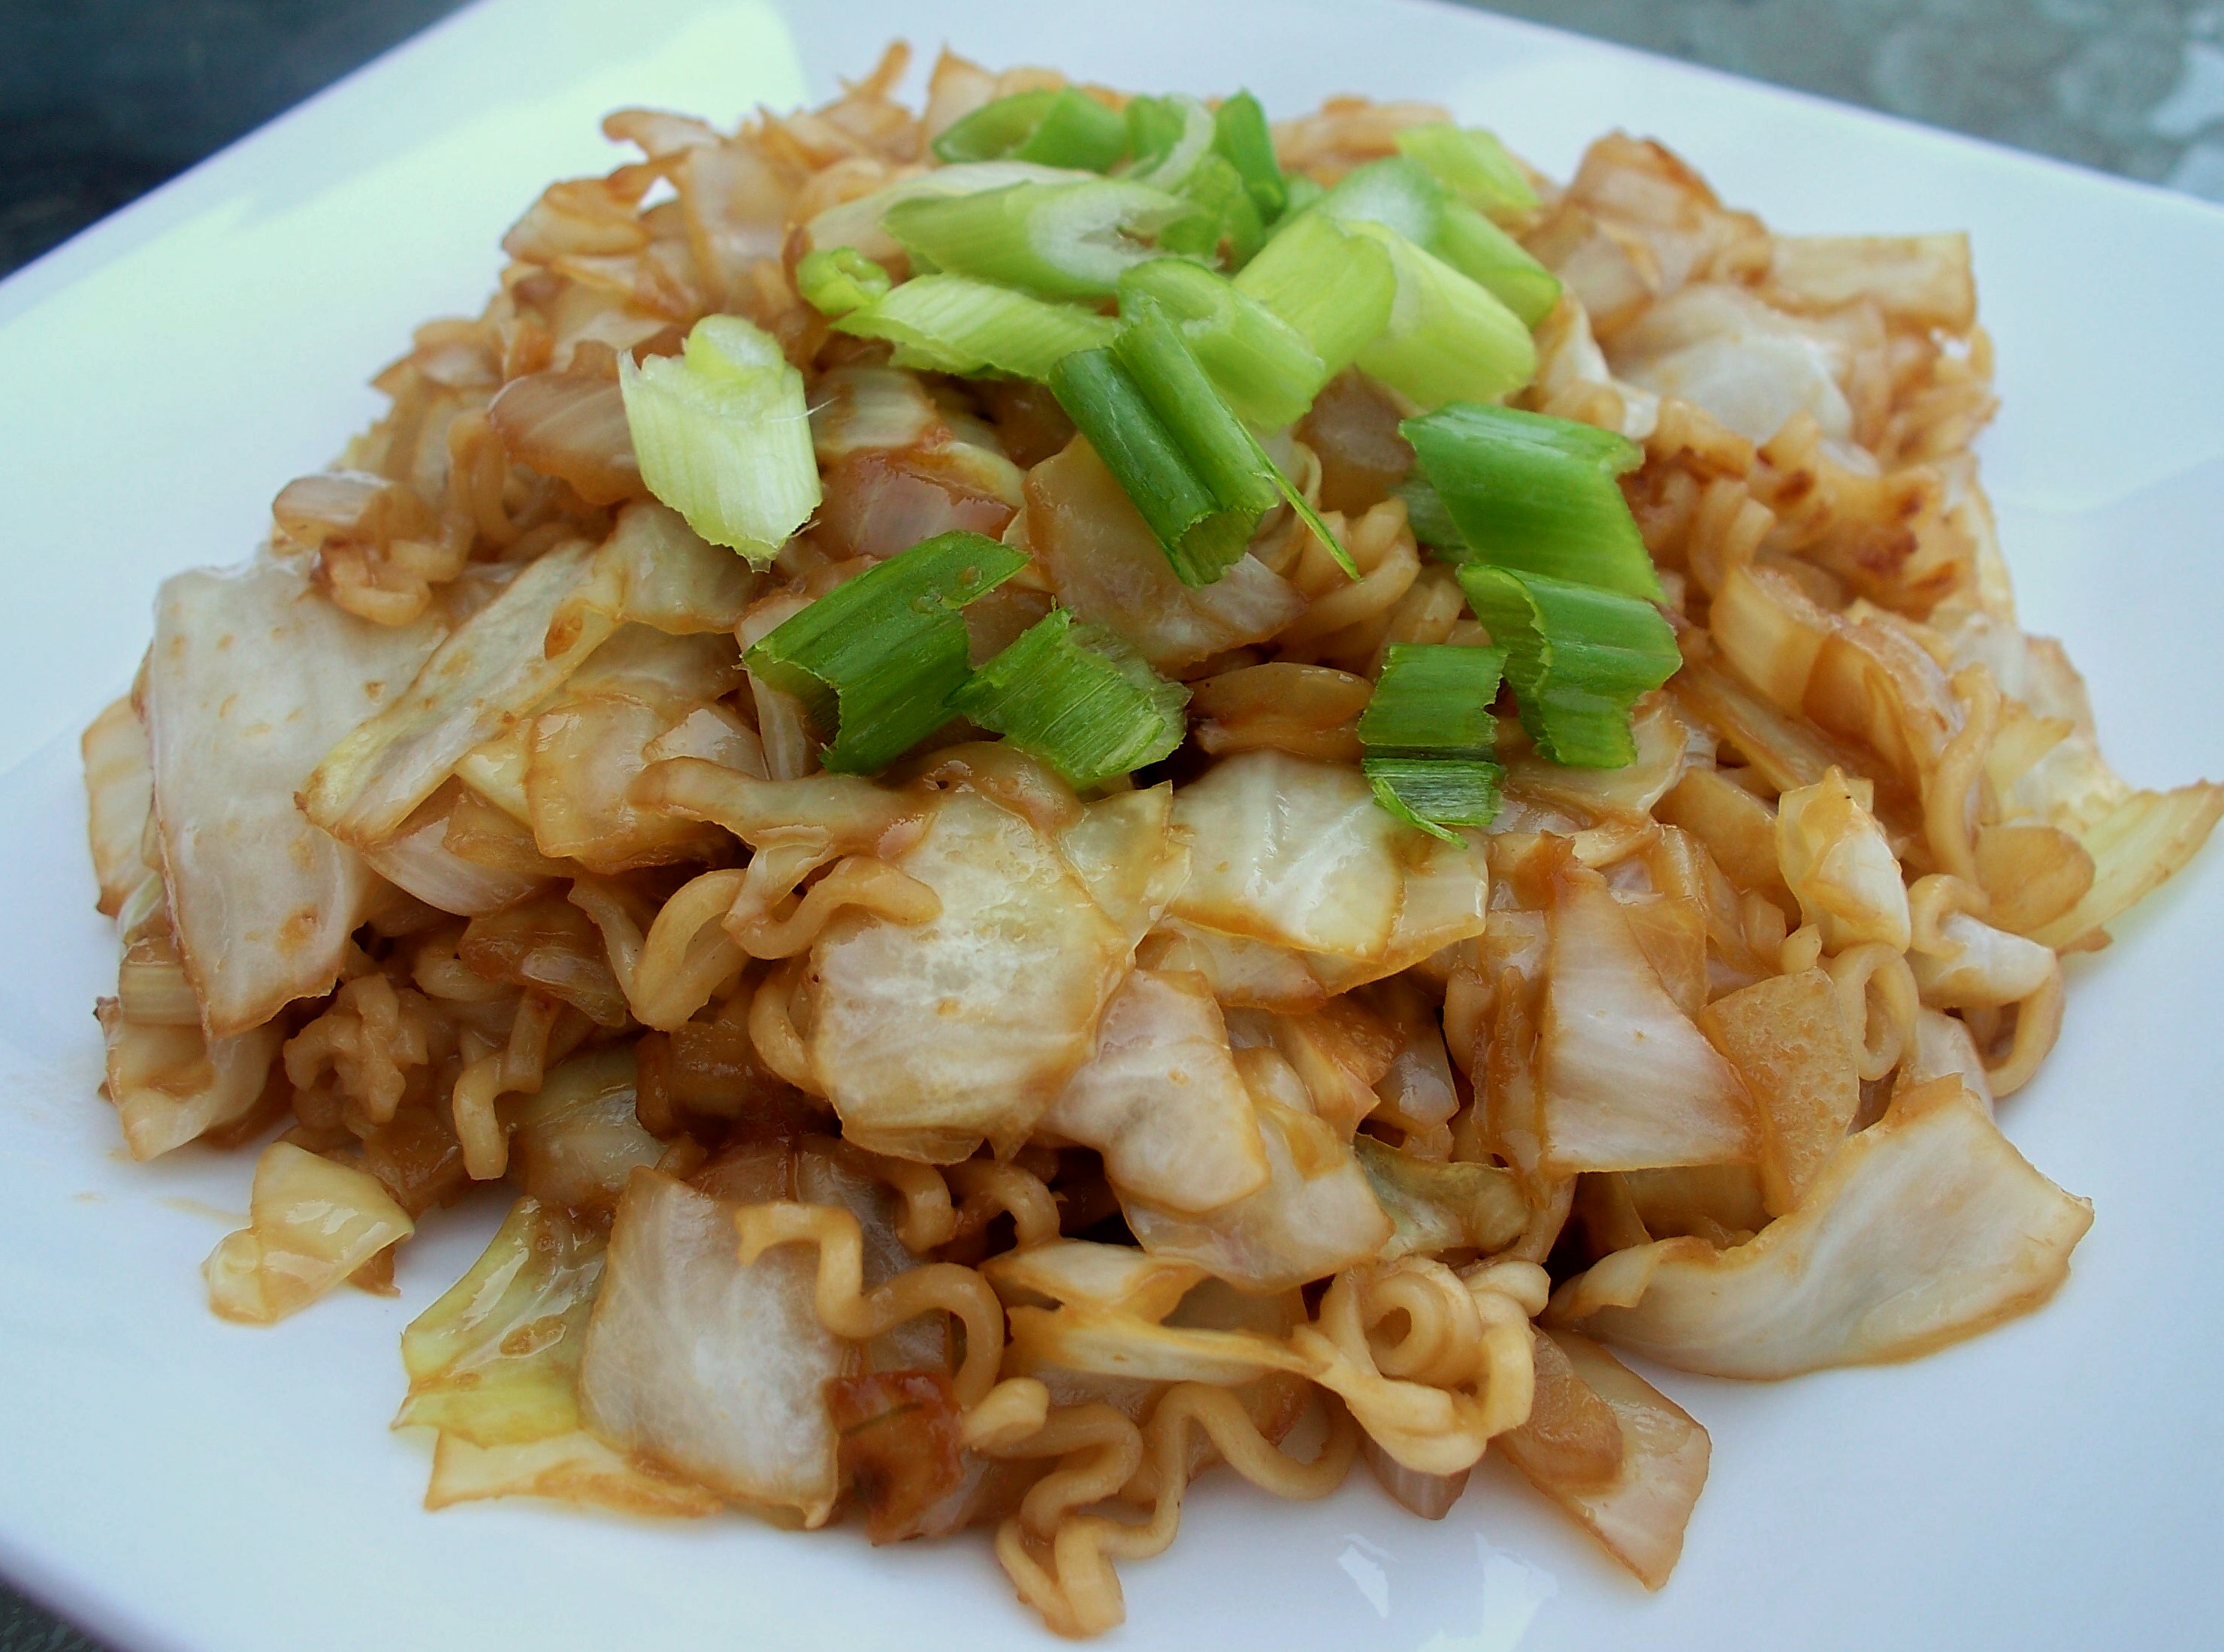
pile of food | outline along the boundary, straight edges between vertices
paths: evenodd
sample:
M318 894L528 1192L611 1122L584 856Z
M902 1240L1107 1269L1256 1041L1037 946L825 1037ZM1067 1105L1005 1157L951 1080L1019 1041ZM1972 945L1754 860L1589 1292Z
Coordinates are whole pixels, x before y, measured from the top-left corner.
M1115 1565L1167 1547L1191 1478L1216 1464L1285 1497L1324 1496L1358 1458L1416 1515L1443 1516L1488 1451L1504 1456L1651 1587L1667 1577L1707 1471L1706 1431L1608 1348L1686 1371L1767 1378L1924 1352L2044 1302L2090 1220L1993 1124L2057 1037L2063 968L2206 840L2224 790L2133 791L2102 761L2082 682L2057 644L2021 632L1969 445L1993 406L1964 238L1774 236L1654 142L1603 137L1564 188L1433 105L1343 100L1273 126L1254 98L1140 97L942 56L920 115L894 99L904 48L831 105L740 128L634 109L604 123L642 158L549 188L507 234L501 289L476 319L433 322L376 381L393 407L329 471L290 482L251 561L167 581L140 679L85 735L92 855L124 952L104 1029L108 1092L134 1156L260 1141L250 1222L206 1262L217 1312L267 1324L347 1283L384 1291L417 1222L505 1180L516 1201L483 1257L406 1332L401 1426L436 1430L428 1505L521 1493L673 1516L749 1507L812 1527L854 1512L877 1543L986 1524L1019 1595L1066 1634L1121 1621Z

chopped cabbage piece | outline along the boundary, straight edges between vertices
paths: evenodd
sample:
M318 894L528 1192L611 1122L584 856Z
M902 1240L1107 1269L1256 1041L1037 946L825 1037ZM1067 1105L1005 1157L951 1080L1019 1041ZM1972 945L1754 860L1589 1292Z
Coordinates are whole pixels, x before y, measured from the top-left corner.
M113 702L85 729L81 747L88 810L88 835L96 878L101 892L98 909L105 916L116 917L128 898L151 873L142 856L142 845L153 801L150 741L129 696Z
M319 596L299 568L258 561L229 572L193 571L168 579L160 591L144 700L165 880L181 954L212 1037L230 1037L266 1021L287 1002L327 992L338 976L345 945L376 880L357 854L306 819L295 799L333 742L395 702L439 638L439 625L427 617L406 627L381 627L351 616Z
M1743 1245L1720 1252L1700 1239L1677 1238L1613 1254L1559 1290L1551 1318L1679 1369L1728 1377L1779 1378L1825 1367L1904 1359L1965 1338L2044 1304L2067 1275L2069 1253L2092 1222L2089 1201L2069 1196L2030 1165L1997 1129L1982 1103L1951 1075L1896 1095L1882 1120L1842 1145L1797 1207Z
M746 1266L738 1261L733 1206L648 1169L635 1171L616 1212L579 1373L578 1398L590 1430L608 1447L641 1454L732 1501L795 1510L808 1526L824 1524L837 1494L834 1434L821 1390L843 1369L844 1345L818 1323L812 1302L818 1258L802 1247L782 1245Z
M614 1210L634 1169L656 1163L665 1145L642 1128L636 1115L636 1056L634 1049L621 1045L572 1058L547 1072L538 1092L521 1100L511 1114L513 1163L520 1185L542 1204L577 1214Z
M1551 914L1539 1050L1544 1090L1542 1113L1546 1174L1734 1162L1752 1157L1754 1139L1747 1099L1735 1071L1676 1005L1639 945L1621 908L1598 874L1577 870L1563 876Z
M1700 1028L1737 1069L1753 1102L1759 1135L1760 1187L1770 1214L1781 1214L1795 1207L1850 1130L1861 1102L1859 1054L1829 976L1818 968L1795 974L1772 977L1719 998L1696 1017Z
M264 1150L256 1165L250 1197L250 1226L226 1236L203 1264L212 1308L221 1317L245 1323L272 1324L305 1308L415 1230L410 1219L376 1179L365 1172L315 1155L289 1143L275 1142Z
M393 1426L432 1426L446 1435L481 1447L553 1439L579 1428L576 1382L593 1295L603 1270L604 1236L529 1196L519 1201L471 1271L406 1327L401 1343L410 1389Z
M578 616L568 640L552 653L547 646L556 613L594 571L595 546L578 541L547 552L528 566L491 602L443 641L402 695L334 745L309 778L302 801L310 818L344 843L374 843L392 835L468 753L554 690L610 634L616 622L590 608Z
M1662 1587L1680 1556L1687 1523L1707 1478L1711 1447L1706 1430L1679 1407L1588 1338L1559 1330L1538 1337L1538 1402L1528 1422L1494 1442L1515 1468L1576 1520L1650 1590ZM1564 1443L1547 1437L1551 1424L1585 1406L1602 1406L1616 1450L1605 1471L1552 1447ZM1565 1367L1559 1381L1580 1390L1579 1396L1551 1405L1546 1372L1549 1365Z
M1130 1226L1143 1248L1158 1257L1195 1263L1244 1290L1269 1291L1288 1289L1374 1257L1395 1232L1350 1150L1323 1120L1270 1101L1257 1106L1259 1130L1271 1177L1259 1190L1199 1218L1161 1210L1129 1197L1121 1201Z
M444 1433L438 1439L425 1507L436 1510L461 1503L512 1496L528 1496L633 1516L660 1517L702 1517L718 1512L724 1504L711 1491L610 1448L582 1429L530 1441L479 1446L460 1435Z
M1391 943L1404 899L1404 851L1429 839L1376 807L1370 785L1357 769L1260 749L1230 755L1175 796L1174 821L1190 835L1191 876L1171 910L1176 917L1202 926L1313 952L1368 960L1381 958Z
M103 999L98 1010L106 1044L105 1080L108 1094L117 1107L127 1149L135 1160L149 1160L248 1115L263 1094L272 1062L286 1033L282 1025L274 1023L225 1038L207 1039L193 1018L182 1025L154 1025L132 1023L117 999Z
M1786 791L1779 798L1776 825L1779 871L1808 922L1819 927L1824 949L1834 953L1874 940L1904 952L1911 939L1908 899L1898 859L1880 823L1834 768L1816 784Z
M1128 944L1049 842L1027 820L971 790L947 793L929 818L925 835L893 862L935 892L942 911L926 923L903 924L858 911L837 914L816 941L810 1060L850 1140L875 1150L946 1163L968 1157L983 1138L1016 1147L1090 1055L1098 1018L1127 965Z
M1040 1121L1040 1128L1102 1151L1107 1176L1116 1189L1174 1212L1210 1211L1255 1191L1267 1182L1268 1168L1248 1094L1234 1063L1221 1012L1203 976L1132 970L1105 1010L1094 1052Z

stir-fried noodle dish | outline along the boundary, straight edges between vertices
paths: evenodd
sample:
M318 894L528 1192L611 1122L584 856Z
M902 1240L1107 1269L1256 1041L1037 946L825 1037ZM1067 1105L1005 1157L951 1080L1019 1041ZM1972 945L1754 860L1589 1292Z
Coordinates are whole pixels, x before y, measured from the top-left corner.
M483 1257L403 1334L396 1427L433 1431L428 1507L516 1494L671 1517L745 1508L806 1529L856 1517L875 1544L984 1527L1018 1596L1067 1635L1122 1621L1116 1566L1169 1545L1191 1479L1217 1465L1286 1498L1324 1497L1359 1460L1414 1515L1441 1518L1486 1453L1499 1453L1651 1588L1667 1579L1709 1466L1706 1429L1621 1359L1748 1379L1917 1356L2044 1304L2091 1220L1996 1127L2063 1025L2064 963L2189 860L2224 810L2224 788L2135 791L2101 759L2083 685L2058 643L2022 632L1970 446L1994 407L1964 236L1775 236L1655 142L1606 136L1562 186L1434 105L1348 99L1272 124L1254 97L1139 96L941 56L919 114L895 98L902 47L828 107L721 130L685 116L627 109L603 125L641 158L548 189L506 233L500 288L477 318L433 321L376 381L392 407L326 471L288 482L250 562L167 580L138 681L85 735L92 855L123 956L101 1020L109 1095L134 1157L257 1142L250 1219L204 1264L217 1314L269 1325L346 1283L386 1293L415 1226L490 1182L515 1199Z

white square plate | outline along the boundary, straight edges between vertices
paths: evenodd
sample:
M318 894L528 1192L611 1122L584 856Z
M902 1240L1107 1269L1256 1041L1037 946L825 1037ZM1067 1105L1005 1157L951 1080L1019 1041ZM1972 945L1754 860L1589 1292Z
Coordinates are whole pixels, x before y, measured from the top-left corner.
M977 1538L873 1553L856 1531L787 1535L742 1519L656 1527L512 1504L423 1514L426 1448L385 1428L400 1392L399 1328L464 1268L489 1225L465 1216L408 1248L394 1302L347 1292L273 1331L225 1327L205 1311L196 1266L245 1201L249 1160L193 1151L134 1167L100 1101L92 999L112 980L113 944L84 861L73 735L133 671L163 575L245 553L280 483L321 464L377 407L363 382L431 315L476 312L498 269L496 237L547 180L613 165L595 123L628 102L736 116L830 95L892 35L1142 88L1253 89L1278 113L1340 91L1439 98L1564 177L1590 136L1617 125L1665 139L1734 202L1795 231L1973 230L1984 315L1999 344L2004 411L1981 450L2029 625L2064 637L2093 683L2107 750L2136 783L2166 785L2224 771L2224 566L2215 541L2224 512L2224 212L2185 200L1580 40L1411 0L940 0L931 7L880 0L485 0L0 287L0 489L9 503L0 634L0 876L13 918L0 929L0 1567L121 1647L232 1652L530 1647L972 1649L1048 1644ZM1124 1569L1130 1620L1113 1644L1485 1652L1568 1648L2187 1646L2215 1643L2210 1575L2224 1545L2224 1410L2212 1400L2224 1275L2209 1257L2224 1127L2212 1054L2224 985L2224 861L2212 853L2073 974L2067 1034L2040 1080L2005 1107L2006 1129L2038 1166L2098 1206L2068 1286L2044 1312L1915 1365L1759 1385L1663 1378L1714 1435L1714 1470L1674 1580L1648 1597L1509 1475L1488 1469L1444 1523L1411 1519L1360 1477L1324 1505L1279 1505L1216 1479L1201 1485L1169 1555Z

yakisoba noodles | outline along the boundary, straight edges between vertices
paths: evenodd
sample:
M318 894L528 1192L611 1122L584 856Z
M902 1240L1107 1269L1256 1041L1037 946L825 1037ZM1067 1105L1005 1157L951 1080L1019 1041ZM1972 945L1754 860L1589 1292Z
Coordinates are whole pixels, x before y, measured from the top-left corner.
M1993 407L1962 236L1775 236L1653 142L1605 136L1563 188L1431 105L1342 99L1268 129L1254 100L1139 98L942 56L920 115L894 98L903 47L831 105L738 129L636 109L604 123L641 158L549 189L509 232L501 289L477 318L433 322L376 381L393 407L330 471L287 484L252 561L166 583L145 668L85 737L94 861L124 953L102 1021L110 1095L134 1157L262 1140L250 1222L205 1266L218 1313L269 1323L347 1282L383 1292L415 1224L492 1181L517 1195L489 1251L405 1335L402 1425L435 1431L429 1506L515 1494L675 1517L754 1508L813 1526L854 1515L878 1543L986 1526L1018 1595L1064 1634L1121 1622L1119 1567L1172 1542L1190 1479L1216 1464L1285 1498L1326 1496L1358 1458L1415 1513L1439 1518L1494 1449L1653 1587L1672 1567L1708 1466L1706 1431L1608 1348L1691 1371L1763 1378L1921 1353L2044 1302L2090 1219L2000 1134L1992 1108L2038 1070L2064 1015L2063 967L2205 841L2224 791L2135 791L2102 761L2082 684L2057 643L2021 632L1969 445Z

